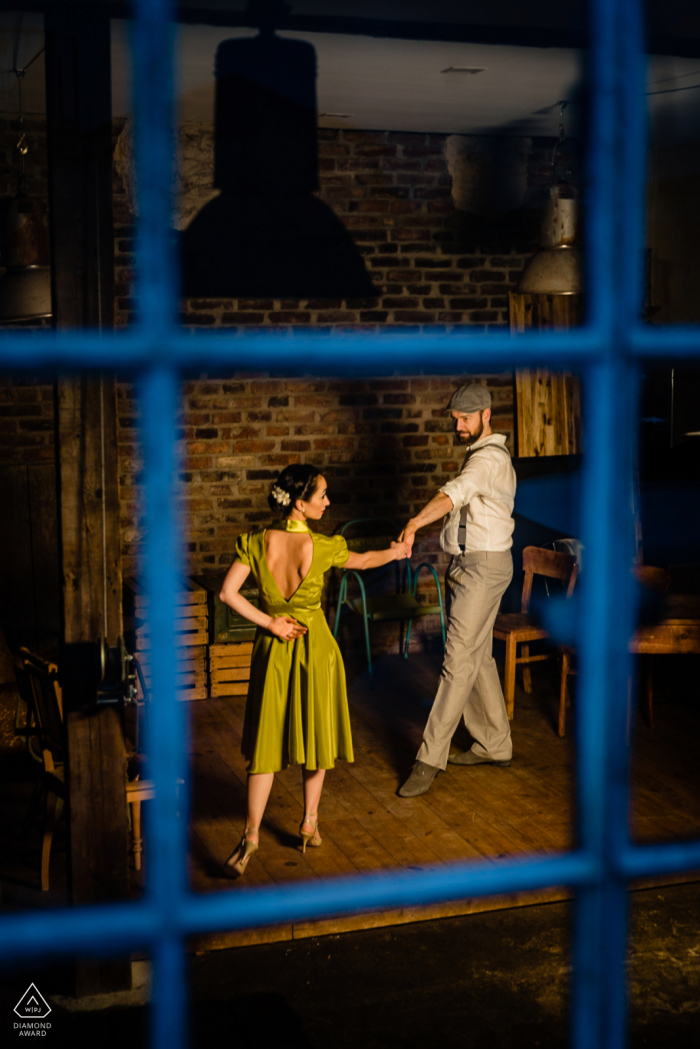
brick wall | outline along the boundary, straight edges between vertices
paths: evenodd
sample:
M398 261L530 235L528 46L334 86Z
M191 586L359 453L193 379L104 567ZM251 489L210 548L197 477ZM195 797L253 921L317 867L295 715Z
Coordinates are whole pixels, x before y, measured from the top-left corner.
M14 375L0 375L0 465L53 461L55 457L54 434L54 402L53 387L45 377Z
M321 198L339 215L363 257L376 290L376 298L356 300L270 299L189 299L182 303L182 322L191 327L226 328L311 326L328 330L340 329L457 331L478 326L482 331L508 324L508 291L514 288L527 257L536 249L539 226L539 212L544 186L551 173L551 140L532 140L528 169L527 208L504 216L479 219L455 208L446 158L447 135L319 129ZM123 182L115 175L117 324L128 324L134 314L130 290L133 273L133 229ZM210 144L213 128L204 126L201 133L203 164L214 154Z
M271 519L266 499L270 483L287 462L312 462L324 470L330 483L331 506L323 530L358 516L389 516L401 522L417 510L457 468L463 454L442 411L450 391L464 378L410 377L368 381L292 380L237 376L188 382L183 386L181 503L186 523L189 565L193 572L214 571L230 564L236 535ZM508 325L508 296L537 240L538 214L535 208L546 181L550 142L533 142L528 173L530 210L482 221L454 209L445 152L447 135L319 130L321 197L345 223L366 263L378 294L367 300L192 299L182 303L183 323L191 327L293 330L445 331L482 330ZM124 572L136 571L143 536L137 408L131 388L121 386L119 408ZM124 187L115 179L115 208L118 324L132 320L133 230ZM513 451L513 386L511 374L484 377L494 400L494 428L506 434ZM432 562L441 563L436 527L420 546Z
M270 519L266 498L270 482L289 461L314 462L328 475L332 505L323 530L356 516L389 516L401 522L417 510L458 467L462 455L442 410L450 391L467 376L444 378L419 376L361 381L317 378L285 380L247 375L201 378L183 384L181 503L187 535L188 566L192 572L212 571L229 565L237 535ZM318 330L482 330L507 324L507 296L535 242L536 212L509 216L506 221L479 221L454 209L445 157L445 136L321 130L320 135L322 197L344 221L365 261L376 288L376 298L361 301L251 300L193 300L183 304L184 322L193 326L241 328L266 326L289 332L312 325ZM53 400L50 386L17 378L0 383L0 462L53 458ZM136 572L143 539L142 493L137 404L132 386L122 382L118 388L118 426L124 574ZM118 324L128 323L132 315L133 227L123 188L116 178L114 202ZM495 429L506 434L512 451L513 415L513 377L508 373L483 377L493 395ZM534 193L545 178L546 143L534 144L528 177ZM436 527L420 547L432 562L440 564Z
M189 567L193 573L220 570L231 563L236 536L271 520L266 498L272 481L288 462L308 462L318 466L327 478L332 505L320 528L328 533L344 521L363 516L387 516L402 524L425 503L458 468L464 451L455 444L451 421L441 413L451 391L465 377L443 378L422 376L360 381L320 379L279 380L262 377L191 381L183 385L181 505L186 523ZM124 572L131 575L137 568L143 533L137 406L131 386L119 387L119 436ZM506 434L512 450L513 388L510 373L482 377L493 395L493 428ZM420 548L433 562L440 562L436 526Z

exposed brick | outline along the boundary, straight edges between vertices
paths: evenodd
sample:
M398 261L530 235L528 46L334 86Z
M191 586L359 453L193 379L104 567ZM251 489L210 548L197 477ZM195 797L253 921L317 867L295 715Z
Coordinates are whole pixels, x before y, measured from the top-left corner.
M378 404L378 398L376 394L341 394L338 398L338 403L342 406L365 406Z
M416 310L403 310L394 312L394 319L396 322L417 323L428 323L436 320L435 314L428 312Z
M435 145L412 145L404 147L403 154L406 157L429 157L442 155L442 145Z
M287 311L274 311L269 314L269 318L272 323L285 325L292 324L309 324L311 317L310 313L303 311L296 311L291 310Z
M500 320L497 311L491 310L473 310L470 315L470 320L475 323L485 323Z
M383 305L390 309L408 309L417 308L419 305L419 300L416 298L408 296L403 296L401 297L385 297L383 301Z
M244 440L234 442L233 449L234 454L257 453L268 452L273 450L275 446L275 440Z
M339 437L324 437L316 439L313 443L315 450L322 451L338 451L342 450L351 451L354 449L354 439L347 437Z
M387 145L370 145L366 146L360 146L356 148L354 152L356 157L391 157L395 156L397 151L395 146Z
M449 305L451 309L458 310L468 310L478 308L486 307L489 301L484 297L471 296L467 297L453 298L449 300Z
M311 446L311 442L307 440L298 440L289 439L281 441L281 447L283 451L304 452L310 450Z
M357 313L350 311L335 310L337 311L327 311L319 312L317 318L319 323L337 324L350 323L355 323L357 320Z

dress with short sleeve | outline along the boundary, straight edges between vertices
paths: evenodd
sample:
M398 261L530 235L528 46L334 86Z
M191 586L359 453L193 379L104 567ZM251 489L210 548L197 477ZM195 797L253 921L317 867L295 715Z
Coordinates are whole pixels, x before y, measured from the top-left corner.
M290 531L304 531L312 536L314 546L311 568L297 590L288 601L281 594L267 566L264 543L265 529L241 535L236 544L236 560L250 567L260 593L260 609L273 616L288 614L307 627L307 634L291 643L283 641L258 627L254 644L242 743L243 754L249 762L248 773L277 772L292 764L301 764L310 770L333 768L337 758L354 761L343 660L321 607L321 597L325 572L332 567L342 567L350 556L343 536L326 536L313 533L304 522L286 520L273 526Z

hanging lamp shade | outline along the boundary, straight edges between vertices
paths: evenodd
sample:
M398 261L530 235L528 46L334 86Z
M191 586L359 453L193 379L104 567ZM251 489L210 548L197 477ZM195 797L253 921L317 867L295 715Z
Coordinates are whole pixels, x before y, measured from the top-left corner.
M551 190L541 229L540 248L527 264L520 278L517 288L518 294L548 294L567 295L580 294L582 290L582 259L580 249L576 246L578 230L578 201L572 195L563 195L569 191L569 187L554 186Z
M0 279L0 324L45 318L52 316L48 229L41 201L28 197L20 192L16 196L3 201L0 210L0 261L5 267L5 273Z

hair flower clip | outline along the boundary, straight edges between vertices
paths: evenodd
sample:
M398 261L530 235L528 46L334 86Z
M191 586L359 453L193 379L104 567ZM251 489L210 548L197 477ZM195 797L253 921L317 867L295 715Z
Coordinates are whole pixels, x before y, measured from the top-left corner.
M271 493L276 502L281 506L286 507L290 504L291 499L290 494L277 485L274 485L271 490Z

